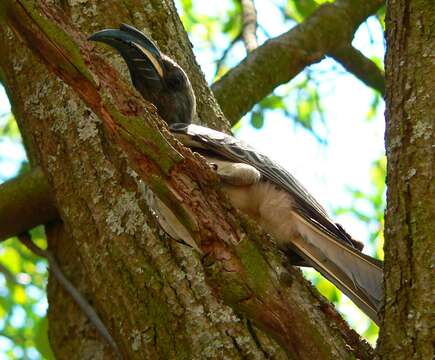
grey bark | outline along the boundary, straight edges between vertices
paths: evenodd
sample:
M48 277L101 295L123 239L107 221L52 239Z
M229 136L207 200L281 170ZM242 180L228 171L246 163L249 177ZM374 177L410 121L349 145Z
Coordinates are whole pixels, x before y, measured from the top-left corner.
M434 144L435 111L432 94L435 88L435 10L432 3L425 1L401 1L388 1L387 12L387 38L386 75L387 79L386 98L387 105L386 116L387 121L386 146L388 163L387 176L388 189L385 222L385 252L386 292L385 315L379 342L379 354L382 359L434 359L434 289L435 282L433 274L435 259L433 248L435 230L434 213L435 215Z
M200 244L204 250L210 248L216 251L205 258L189 247L172 241L160 232L145 204L147 188L130 166L135 164L127 155L128 143L122 149L111 139L107 117L103 117L90 84L97 84L113 106L127 106L119 100L130 93L130 111L135 112L142 103L119 82L112 81L113 70L100 63L107 71L104 76L95 69L88 73L90 80L69 77L67 85L55 76L70 72L78 74L85 69L67 69L68 62L53 65L51 56L60 48L72 51L74 40L81 44L81 54L73 53L76 67L83 55L88 63L92 62L84 36L72 30L78 26L85 35L111 23L114 12L126 21L150 32L160 45L184 65L195 85L202 115L218 126L221 116L203 80L186 48L187 41L171 2L153 1L121 4L117 1L77 3L72 4L44 2L6 0L4 4L7 22L27 43L19 42L9 27L0 29L0 66L13 103L13 108L34 164L41 166L50 184L63 224L47 227L49 246L68 277L94 305L126 358L293 358L371 358L371 350L302 279L299 272L291 268L286 272L281 264L284 260L247 219L222 208L225 201L217 197L208 199L211 209L224 217L210 220L209 232L215 236ZM54 280L49 281L49 314L51 342L58 358L110 358L109 350ZM178 190L195 185L187 168L177 168L171 179ZM215 194L212 179L208 177L210 188L191 188L189 195L200 203L202 192ZM198 159L184 151L186 162L205 177L206 170ZM228 227L219 229L237 240L234 244L225 243L214 227L221 223ZM159 122L149 106L140 112L153 124ZM126 75L121 61L107 52L104 56ZM45 31L58 45L52 49L43 37ZM140 163L153 171L146 153ZM102 90L111 86L119 90L116 94ZM194 213L192 217L203 223L207 220Z

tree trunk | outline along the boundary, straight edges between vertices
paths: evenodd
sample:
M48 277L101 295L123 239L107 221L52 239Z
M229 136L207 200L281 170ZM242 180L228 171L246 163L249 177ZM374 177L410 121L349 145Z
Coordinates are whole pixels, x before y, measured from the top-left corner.
M435 184L433 176L434 164L434 142L435 110L433 98L435 87L435 10L432 3L425 1L402 1L388 1L387 18L387 32L388 50L386 58L386 75L387 127L386 144L388 163L387 181L388 188L385 224L385 256L386 294L385 317L381 328L379 352L383 359L433 359L434 276L433 271L434 261L433 240L435 232L434 214Z
M51 186L62 223L47 225L48 242L67 276L95 307L126 359L265 358L328 359L371 358L372 352L302 278L297 270L281 265L285 261L272 243L246 218L234 212L220 195L216 180L198 158L170 139L150 105L144 103L116 76L116 72L93 53L96 49L85 40L86 36L101 28L118 26L120 22L130 23L152 35L164 51L175 57L186 70L193 83L198 100L200 120L215 127L225 128L226 124L195 62L172 1L143 1L95 0L71 2L59 1L2 0L0 10L11 27L0 29L0 69L32 164L41 166ZM112 352L57 282L50 277L48 294L50 341L58 359L112 358ZM203 253L171 240L160 230L147 206L146 197L149 190L145 183L165 199L190 226ZM126 70L120 58L104 47L104 57L126 77Z

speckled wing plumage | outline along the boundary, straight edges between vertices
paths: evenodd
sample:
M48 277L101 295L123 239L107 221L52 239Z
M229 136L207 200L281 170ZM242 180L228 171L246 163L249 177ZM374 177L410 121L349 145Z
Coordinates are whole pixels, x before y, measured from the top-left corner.
M286 244L304 259L306 263L314 267L343 291L347 295L375 321L379 322L378 313L382 305L383 292L382 283L383 274L381 262L366 255L355 247L355 243L342 227L331 220L324 209L290 173L266 156L260 153L245 143L223 133L202 126L182 124L174 124L169 127L173 134L185 145L206 155L219 156L224 160L247 164L256 168L261 174L263 179L275 184L279 188L288 193L292 200L292 206L296 221L295 226L300 234ZM283 222L291 220L283 218Z
M242 162L254 166L267 179L289 193L294 199L296 206L295 210L307 221L326 232L347 244L354 247L350 237L341 227L333 222L324 209L292 175L282 167L244 142L236 139L232 136L202 126L191 124L174 124L169 128L176 134L189 136L184 140L191 143L188 146L201 148L207 151L211 150L216 154L226 159L238 162Z
M104 29L90 36L90 40L106 43L116 49L127 63L134 86L146 100L153 103L156 107L160 116L169 124L172 131L184 144L201 153L217 167L217 172L223 181L223 188L233 205L242 211L251 212L257 217L259 222L274 238L279 245L292 250L291 254L297 254L309 265L315 268L336 285L373 319L377 321L383 295L382 283L383 273L379 262L361 253L359 244L348 235L341 226L333 222L322 207L289 172L248 145L231 136L196 125L190 125L195 111L195 96L188 77L181 67L161 52L153 41L136 29L128 25L121 25L119 29ZM197 248L188 231L177 220L176 216L159 199L155 198L154 206L150 204L155 210L163 229L176 239L180 239ZM252 174L243 178L242 174Z

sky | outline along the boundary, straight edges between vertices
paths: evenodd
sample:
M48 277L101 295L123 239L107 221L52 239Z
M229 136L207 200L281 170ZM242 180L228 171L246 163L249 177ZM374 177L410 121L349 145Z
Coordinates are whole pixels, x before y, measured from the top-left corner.
M278 112L272 111L267 115L263 128L259 130L251 126L249 117L245 116L235 135L257 148L285 167L330 211L337 207L350 206L352 199L347 189L351 186L368 192L371 188L370 170L372 163L384 155L384 136L383 103L372 120L367 122L367 113L373 98L373 92L353 76L344 71L339 75L331 71L338 66L332 59L327 59L311 67L315 74L320 69L319 82L319 89L325 111L326 126L319 121L315 124L315 130L327 136L328 144L324 145L318 142L312 135ZM377 56L383 59L384 47L382 30L375 21L370 20L359 28L352 44L368 56ZM25 157L25 153L20 143L0 137L0 183L15 175ZM197 28L191 38L197 59L210 82L214 74L214 60L218 57L201 37L201 28ZM273 10L265 0L257 0L256 4L260 23L272 37L288 30L288 26L268 20L281 15ZM356 238L365 242L368 238L368 227L350 215L343 215L335 218ZM351 320L358 331L363 331L368 323L360 321L363 317L347 300L340 307L351 314ZM207 13L225 11L218 1L198 1L198 10ZM0 128L10 108L4 89L0 86ZM241 43L229 53L229 64L233 66L245 55ZM267 38L259 31L260 43ZM222 47L228 41L222 38Z

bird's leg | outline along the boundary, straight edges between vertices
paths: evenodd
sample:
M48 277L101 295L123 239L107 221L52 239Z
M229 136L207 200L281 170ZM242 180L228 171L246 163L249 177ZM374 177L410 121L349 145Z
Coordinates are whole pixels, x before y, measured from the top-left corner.
M228 184L238 186L246 186L253 185L259 182L261 178L261 174L257 169L250 165L243 163L236 163L215 158L210 157L206 157L208 162L212 166L219 176L222 181Z

